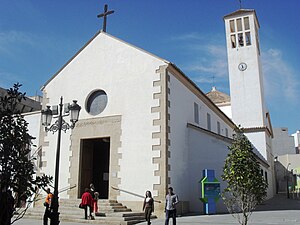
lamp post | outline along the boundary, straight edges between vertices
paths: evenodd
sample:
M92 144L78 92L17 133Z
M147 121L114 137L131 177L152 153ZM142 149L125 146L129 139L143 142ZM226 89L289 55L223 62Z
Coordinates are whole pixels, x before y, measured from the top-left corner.
M51 206L53 210L53 214L51 218L51 225L58 225L60 221L59 220L59 214L58 210L59 206L58 201L58 191L59 169L60 155L61 133L62 130L66 132L66 130L74 128L76 123L78 120L79 114L81 107L78 105L76 100L73 100L73 102L70 106L69 103L63 115L63 97L61 97L60 100L58 116L56 116L57 120L54 124L51 125L52 116L53 116L53 112L48 105L45 110L42 110L42 125L45 126L45 130L46 132L50 131L54 134L58 130L57 143L56 159L55 170L55 177L54 192L54 196L52 201ZM62 118L70 115L70 119L71 125L70 125Z
M286 179L287 193L287 198L290 198L289 191L289 178L288 173L289 173L288 169L291 164L292 163L288 163L286 170Z

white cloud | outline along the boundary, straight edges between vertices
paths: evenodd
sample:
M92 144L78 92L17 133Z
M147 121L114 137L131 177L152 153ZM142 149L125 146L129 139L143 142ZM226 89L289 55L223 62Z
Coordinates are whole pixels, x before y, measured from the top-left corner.
M21 46L19 45L26 46L31 46L29 47L35 46L35 43L37 43L37 38L36 38L31 34L23 32L11 30L12 31L4 31L0 32L0 55L1 53L3 54L13 56L15 55L19 48L16 46Z
M17 31L8 31L6 32L0 32L0 42L1 44L14 43L20 42L25 43L32 45L34 44L34 41L32 40L32 36L27 34L23 32Z
M196 57L188 61L184 67L185 70L195 72L197 73L197 77L194 78L197 82L202 83L213 83L204 77L215 77L216 80L223 81L228 79L228 73L226 53L226 49L221 45L213 44L207 45L191 45L190 47L191 51L194 51L193 57Z
M182 63L182 69L187 72L192 79L196 82L202 84L210 84L214 82L223 82L228 80L228 72L226 50L223 42L223 36L216 34L213 35L197 33L193 32L193 33L182 34L171 38L172 41L178 41L182 53L187 56Z
M287 101L293 102L298 99L300 93L299 92L298 88L300 84L299 79L298 81L292 67L282 56L283 55L281 51L277 49L270 49L262 53L263 70L265 75L265 79L264 84L266 91L266 96L269 98L283 97Z
M193 33L183 34L182 34L175 36L171 37L171 40L185 41L192 40L203 40L204 38L203 34L198 33L194 32Z

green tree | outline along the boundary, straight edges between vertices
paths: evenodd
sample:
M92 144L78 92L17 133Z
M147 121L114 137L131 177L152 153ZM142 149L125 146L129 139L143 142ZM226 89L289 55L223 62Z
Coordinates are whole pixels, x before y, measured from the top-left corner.
M261 174L260 170L260 166L253 151L251 143L243 133L242 129L238 128L235 135L233 137L233 142L231 146L229 146L229 153L225 161L225 166L224 164L222 179L227 182L227 186L222 193L222 197L228 210L238 221L241 225L247 225L252 212L258 204L262 203L266 196L267 183Z
M31 155L32 136L28 132L28 124L20 112L20 105L21 101L25 100L25 93L18 92L21 85L17 83L13 87L8 90L6 95L0 97L0 191L0 225L8 225L21 218L22 218L27 209L27 208L21 210L15 220L11 222L11 217L13 212L13 208L16 202L18 202L20 198L29 198L35 194L37 189L47 186L52 181L52 177L46 176L44 175L40 177L35 175L33 158ZM13 200L12 193L14 193L17 199Z

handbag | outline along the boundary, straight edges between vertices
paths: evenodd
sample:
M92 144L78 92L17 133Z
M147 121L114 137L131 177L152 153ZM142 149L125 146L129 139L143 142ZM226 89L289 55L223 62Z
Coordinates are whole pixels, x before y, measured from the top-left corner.
M81 202L79 205L79 208L84 209L84 207Z

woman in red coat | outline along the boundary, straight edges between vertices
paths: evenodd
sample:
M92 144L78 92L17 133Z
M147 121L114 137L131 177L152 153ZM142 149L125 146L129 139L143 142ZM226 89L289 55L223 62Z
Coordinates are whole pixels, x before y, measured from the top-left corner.
M92 195L90 193L89 188L85 188L85 192L83 194L81 198L82 199L81 204L81 205L84 209L85 213L85 219L88 219L87 212L89 208L89 218L93 219L91 212L92 212L92 208L93 200Z

